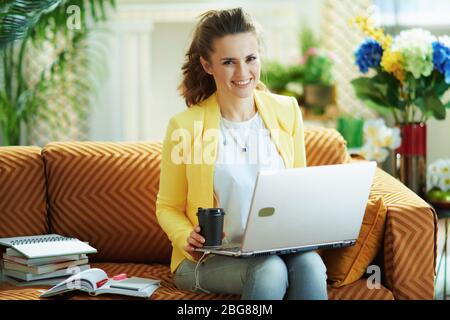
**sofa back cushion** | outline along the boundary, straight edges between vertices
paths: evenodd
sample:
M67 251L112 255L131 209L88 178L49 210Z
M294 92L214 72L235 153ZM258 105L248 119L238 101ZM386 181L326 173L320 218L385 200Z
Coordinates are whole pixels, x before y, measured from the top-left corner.
M305 133L305 143L307 166L329 165L336 164L347 163L351 159L347 151L346 142L340 133L336 129L311 126L306 126L304 131Z
M90 257L92 261L131 262L156 262L167 263L170 259L171 246L165 234L160 228L155 215L155 205L159 182L161 144L141 142L137 143L79 142L59 142L47 144L42 153L46 164L48 186L48 200L51 232L75 237L88 242L99 251Z
M38 147L0 147L0 237L7 237L46 234L48 232L47 223L46 194L44 166L41 156L41 149Z

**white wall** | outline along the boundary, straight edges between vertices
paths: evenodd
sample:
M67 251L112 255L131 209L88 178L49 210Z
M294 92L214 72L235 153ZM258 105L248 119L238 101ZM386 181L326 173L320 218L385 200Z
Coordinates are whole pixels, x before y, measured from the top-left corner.
M183 22L178 23L156 23L154 29L152 63L153 68L152 79L152 89L153 94L151 110L151 114L153 126L150 132L151 136L157 139L162 139L166 129L167 124L171 116L176 113L182 111L186 108L184 101L178 94L177 87L181 80L181 68L185 53L190 43L188 40L195 23Z
M430 119L427 123L427 160L428 164L438 159L443 158L450 158L450 110L447 108L447 116L445 120L439 121L434 119Z

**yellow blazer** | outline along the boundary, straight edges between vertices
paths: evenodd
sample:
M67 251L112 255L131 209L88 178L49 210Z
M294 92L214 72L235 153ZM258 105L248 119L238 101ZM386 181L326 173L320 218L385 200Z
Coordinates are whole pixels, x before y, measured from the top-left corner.
M183 259L194 260L183 248L187 244L187 239L194 226L198 224L198 219L196 215L198 207L216 207L216 202L214 196L214 161L217 155L217 151L219 126L221 116L216 94L216 92L202 102L174 116L169 122L163 145L159 191L156 204L156 215L159 223L171 242L173 247L170 271L174 272ZM257 110L269 131L279 153L284 161L286 168L305 167L306 161L303 124L300 109L295 98L254 90L254 96Z

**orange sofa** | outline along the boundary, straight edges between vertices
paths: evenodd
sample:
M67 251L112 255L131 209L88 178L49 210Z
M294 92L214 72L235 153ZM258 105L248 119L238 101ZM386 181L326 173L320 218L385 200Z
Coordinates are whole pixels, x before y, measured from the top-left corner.
M0 147L0 237L55 233L77 237L98 249L98 254L90 256L91 267L103 268L110 276L124 272L128 275L162 279L162 286L153 294L152 299L240 299L236 296L187 292L176 289L169 268L171 244L158 225L155 215L155 204L159 181L161 142L116 143L98 142L56 142L47 144L44 148L34 147ZM437 232L436 215L431 207L398 181L378 168L371 193L376 196L382 196L388 209L382 249L373 263L379 264L382 270L382 285L380 289L368 289L365 278L339 288L329 287L329 299L433 299L436 255L436 236ZM332 129L310 127L305 129L308 166L332 164L354 161L347 152L345 142L340 134ZM39 290L49 287L18 287L5 283L0 283L0 299L39 299ZM93 297L81 292L67 294L67 299L124 299L124 296L104 295Z

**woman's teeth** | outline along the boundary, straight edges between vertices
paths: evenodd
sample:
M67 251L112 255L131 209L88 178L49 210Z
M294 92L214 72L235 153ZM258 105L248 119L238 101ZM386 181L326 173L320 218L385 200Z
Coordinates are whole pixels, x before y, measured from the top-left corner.
M249 80L241 81L232 81L235 85L242 86L244 86L250 83L251 79L247 79Z

